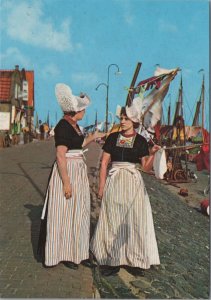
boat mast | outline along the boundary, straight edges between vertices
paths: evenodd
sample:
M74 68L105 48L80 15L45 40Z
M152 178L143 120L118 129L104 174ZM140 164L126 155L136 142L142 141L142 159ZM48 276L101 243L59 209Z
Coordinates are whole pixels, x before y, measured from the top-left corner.
M176 103L176 107L174 117L173 123L174 125L175 121L178 116L182 116L183 118L183 87L182 80L182 76L181 74L180 86L179 90L178 101Z
M203 73L202 87L201 92L201 96L202 110L202 129L204 129L204 98L205 90L204 79L204 75Z
M203 73L202 85L201 92L202 111L202 138L203 144L205 140L204 135L204 118L205 120L204 115L204 111L205 105L204 100L205 88L204 81L205 77Z
M199 126L199 116L201 104L201 94L198 102L197 100L197 104L194 117L192 124L192 126Z
M167 124L170 125L171 125L171 96L169 93L170 100L168 108L168 115Z
M182 113L180 114L183 118L183 87L182 78L182 74L181 76L180 91L180 96L181 108L180 112Z
M201 91L199 101L197 103L196 109L193 121L192 126L200 126L199 123L199 117L200 111L200 107L202 107L202 118L201 123L202 121L201 127L204 128L204 93L205 89L204 84L204 75L203 75Z

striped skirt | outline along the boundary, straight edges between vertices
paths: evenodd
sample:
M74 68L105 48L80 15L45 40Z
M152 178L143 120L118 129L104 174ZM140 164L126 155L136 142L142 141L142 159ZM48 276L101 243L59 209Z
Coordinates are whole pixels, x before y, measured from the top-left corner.
M100 265L107 265L114 266L125 265L147 269L152 265L156 265L160 263L156 239L150 202L140 171L136 169L135 164L127 163L113 163L106 181L99 218L95 231L91 241L91 250Z
M75 157L73 157L67 153L67 171L70 178L70 182L72 186L72 195L71 199L66 199L64 196L62 180L59 174L57 163L55 161L49 183L42 215L42 220L47 217L46 226L45 251L45 265L52 266L57 264L62 261L70 261L78 264L83 260L89 258L89 247L90 225L90 195L88 178L87 173L87 167L83 159L82 155Z

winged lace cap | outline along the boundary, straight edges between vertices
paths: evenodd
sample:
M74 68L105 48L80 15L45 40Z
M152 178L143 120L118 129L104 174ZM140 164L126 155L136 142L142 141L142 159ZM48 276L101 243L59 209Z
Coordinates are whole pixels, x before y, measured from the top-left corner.
M90 104L90 100L89 97L85 94L81 93L80 96L76 96L72 94L72 89L67 85L62 83L58 83L55 87L55 92L57 99L58 102L64 112L71 112L69 111L78 112L83 110Z
M126 106L126 113L129 119L130 118L133 122L137 123L141 123L142 109L142 105L143 99L139 97L137 97L133 99L131 106Z
M127 106L125 107L126 113L129 119L136 123L140 123L142 122L141 118L142 114L142 107L143 99L141 97L138 97L134 98L132 103L131 106ZM122 107L119 105L117 105L116 110L116 115L119 119L120 118L121 110Z

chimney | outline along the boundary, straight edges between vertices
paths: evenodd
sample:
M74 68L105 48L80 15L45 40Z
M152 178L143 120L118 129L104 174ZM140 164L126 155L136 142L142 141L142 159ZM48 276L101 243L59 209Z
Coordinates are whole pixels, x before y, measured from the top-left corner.
M15 70L19 70L19 65L15 65Z

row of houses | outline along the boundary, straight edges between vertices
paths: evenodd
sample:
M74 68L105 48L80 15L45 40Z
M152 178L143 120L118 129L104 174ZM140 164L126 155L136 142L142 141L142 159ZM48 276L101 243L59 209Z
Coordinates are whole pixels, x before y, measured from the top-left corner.
M21 133L26 132L30 135L33 130L34 119L34 109L35 105L34 96L34 71L30 70L30 71L24 69L24 68L20 70L18 65L16 65L14 70L0 70L0 133L3 134L6 132L12 136L15 141L14 143L18 142L19 137Z

